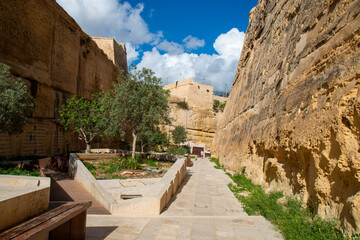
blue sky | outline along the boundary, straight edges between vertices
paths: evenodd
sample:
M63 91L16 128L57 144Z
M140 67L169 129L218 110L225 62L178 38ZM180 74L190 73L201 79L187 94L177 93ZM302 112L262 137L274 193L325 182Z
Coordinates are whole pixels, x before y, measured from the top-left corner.
M158 0L131 0L127 1L109 0L56 0L61 5L90 36L113 37L118 41L126 44L128 59L128 65L132 63L138 66L152 69L158 77L163 78L163 84L167 84L190 77L194 77L196 81L213 85L216 90L224 91L225 87L229 90L234 78L245 34L248 24L248 15L250 11L256 4L257 0L237 1L224 0L220 1L207 0L184 0L180 1Z

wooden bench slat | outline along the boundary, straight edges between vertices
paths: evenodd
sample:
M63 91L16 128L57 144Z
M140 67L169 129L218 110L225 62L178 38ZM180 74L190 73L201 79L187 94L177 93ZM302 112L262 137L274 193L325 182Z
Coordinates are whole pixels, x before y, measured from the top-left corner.
M55 209L53 209L40 215L22 223L12 228L7 230L0 234L0 237L7 235L10 239L28 230L39 225L43 222L47 221L47 220L56 216L76 206L74 205L69 204L65 204Z
M84 211L91 206L91 202L80 202L82 203L74 202L69 202L62 205L40 215L1 233L0 234L0 239L29 239L40 235L50 231L54 229L75 216Z

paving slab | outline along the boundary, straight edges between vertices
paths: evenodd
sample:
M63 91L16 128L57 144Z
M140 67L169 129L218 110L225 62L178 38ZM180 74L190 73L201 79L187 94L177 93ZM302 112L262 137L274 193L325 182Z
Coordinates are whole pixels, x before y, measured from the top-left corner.
M271 224L262 217L248 216L243 210L241 205L226 185L233 181L221 170L213 168L214 164L207 159L200 159L195 162L194 167L187 167L187 176L184 182L163 213L155 217L99 215L88 214L87 219L87 239L139 239L146 240L154 239L156 240L165 239L258 239L271 240L282 239L281 235L275 230Z

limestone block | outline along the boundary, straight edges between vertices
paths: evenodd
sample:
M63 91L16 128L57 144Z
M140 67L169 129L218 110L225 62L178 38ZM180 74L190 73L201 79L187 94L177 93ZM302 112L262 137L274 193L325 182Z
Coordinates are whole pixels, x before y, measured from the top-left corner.
M37 215L47 210L48 209L50 193L50 178L16 176L0 175L0 216L4 216L0 222L0 231L7 229L29 218Z

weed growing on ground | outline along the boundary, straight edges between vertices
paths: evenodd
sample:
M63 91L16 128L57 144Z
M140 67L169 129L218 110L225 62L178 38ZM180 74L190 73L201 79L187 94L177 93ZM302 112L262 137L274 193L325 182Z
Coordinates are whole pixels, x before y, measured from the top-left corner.
M40 172L39 171L36 167L29 165L24 165L23 167L19 168L12 164L5 164L1 166L0 167L0 174L9 175L17 175L36 176L41 176Z
M331 220L326 220L314 215L311 211L305 208L303 204L299 201L289 197L285 198L285 203L281 204L278 200L284 198L284 194L278 191L274 192L266 193L262 187L254 184L243 174L236 174L234 175L228 174L235 184L229 184L230 189L238 200L242 203L245 212L250 215L262 215L276 226L278 227L285 239L300 240L304 239L329 240L347 239L358 240L359 236L353 235L352 238L344 236L336 226L335 222ZM218 159L212 157L210 161L215 163L217 168L223 168Z
M210 157L210 161L215 163L216 164L215 168L218 169L223 169L225 171L224 165L221 165L218 158Z

